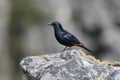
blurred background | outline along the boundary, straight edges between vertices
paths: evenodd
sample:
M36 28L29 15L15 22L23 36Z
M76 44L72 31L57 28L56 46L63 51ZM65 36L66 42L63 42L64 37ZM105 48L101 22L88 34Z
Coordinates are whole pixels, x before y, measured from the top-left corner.
M54 53L62 50L64 47L57 42L54 36L54 32L53 28L47 25L47 23L55 21L57 21L61 22L65 29L72 33L73 34L90 49L96 53L95 56L100 59L102 60L113 61L120 61L120 8L120 0L0 0L0 80L22 80L19 64L21 59L27 56L31 56L43 54Z

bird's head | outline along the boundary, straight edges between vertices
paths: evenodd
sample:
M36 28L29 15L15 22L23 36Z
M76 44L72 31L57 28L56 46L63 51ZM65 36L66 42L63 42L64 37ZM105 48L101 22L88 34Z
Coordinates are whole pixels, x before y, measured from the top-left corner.
M63 30L62 25L61 26L60 22L54 21L56 22L48 23L48 25L53 26L56 31L61 30Z
M61 26L60 22L54 21L56 22L49 23L47 24L54 27Z

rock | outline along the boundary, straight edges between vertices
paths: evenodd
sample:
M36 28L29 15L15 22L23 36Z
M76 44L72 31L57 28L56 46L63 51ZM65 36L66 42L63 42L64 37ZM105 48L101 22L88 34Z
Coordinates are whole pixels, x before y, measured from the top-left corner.
M89 58L83 57L80 53L80 51L76 50L66 50L66 51L54 54L52 54L36 56L27 57L22 60L20 64L20 66L23 72L24 76L23 80L120 80L120 67L114 66L110 66L101 64L91 60Z

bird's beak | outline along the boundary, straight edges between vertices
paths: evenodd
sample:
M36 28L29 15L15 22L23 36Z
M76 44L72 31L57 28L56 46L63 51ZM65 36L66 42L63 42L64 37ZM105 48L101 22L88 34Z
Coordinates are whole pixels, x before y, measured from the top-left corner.
M47 24L51 26L53 24L49 23Z

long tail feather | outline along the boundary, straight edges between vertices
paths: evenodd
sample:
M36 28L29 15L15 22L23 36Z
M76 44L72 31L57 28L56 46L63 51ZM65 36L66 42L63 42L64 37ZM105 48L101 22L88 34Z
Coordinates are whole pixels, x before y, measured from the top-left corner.
M72 45L81 47L91 53L92 51L84 46L81 42L80 44L74 44Z
M81 47L86 50L91 53L92 53L92 51L84 46Z

